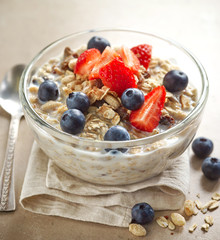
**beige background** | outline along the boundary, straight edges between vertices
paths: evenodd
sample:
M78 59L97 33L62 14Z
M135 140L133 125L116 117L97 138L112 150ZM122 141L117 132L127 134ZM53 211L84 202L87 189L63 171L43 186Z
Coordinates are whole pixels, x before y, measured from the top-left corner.
M220 43L220 0L182 0L178 1L172 0L157 0L153 1L145 0L95 0L91 1L85 0L0 0L0 78L2 79L6 71L16 63L27 63L45 46L51 42L63 36L74 32L101 27L121 27L153 32L169 37L181 43L194 53L200 60L206 69L210 82L210 96L204 113L202 122L197 135L211 138L215 145L213 156L220 157L220 112L219 108L220 96L219 92L220 86L219 65ZM33 139L30 131L27 127L24 119L22 119L15 154L15 179L17 210L11 213L0 213L0 240L10 240L31 239L35 240L48 239L106 239L137 239L130 234L127 229L112 227L84 222L79 222L63 218L43 216L25 211L18 203L24 176ZM211 239L219 239L220 231L220 208L210 214L214 216L215 223L208 233L203 233L199 228L192 234L188 233L187 229L194 221L201 226L204 217L201 213L187 221L185 228L174 231L174 235L167 229L162 229L154 223L147 226L148 235L144 239ZM220 192L220 181L209 182L201 173L201 161L192 156L190 160L191 168L191 181L189 199L195 199L198 192L201 196L201 201L208 201L214 191ZM7 140L10 117L0 107L0 168L2 167ZM169 215L168 211L155 215Z

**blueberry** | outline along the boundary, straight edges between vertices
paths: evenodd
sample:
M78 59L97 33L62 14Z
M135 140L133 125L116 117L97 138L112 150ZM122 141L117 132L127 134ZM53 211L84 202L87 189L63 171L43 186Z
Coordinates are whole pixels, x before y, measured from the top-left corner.
M202 170L205 176L211 180L218 180L220 177L220 159L211 157L207 157L203 162L202 166Z
M117 125L112 127L106 132L106 133L104 137L104 140L113 141L121 141L130 140L130 136L128 132L124 127Z
M84 113L85 112L87 111L90 105L90 102L88 97L85 93L81 92L72 92L72 94L71 92L66 100L66 102L68 109L77 109Z
M163 80L163 84L165 87L169 92L176 92L184 90L187 87L188 83L188 77L185 73L178 70L171 70L165 75Z
M108 40L104 38L96 36L92 37L88 42L87 47L88 49L95 48L97 49L102 53L107 46L110 46L110 44Z
M125 90L122 95L121 98L122 105L126 108L130 110L136 110L140 108L143 104L145 99L144 95L142 91L136 88L129 88Z
M134 222L138 224L142 224L143 225L152 222L154 218L154 211L152 207L148 204L144 202L143 203L139 203L133 206L131 213L132 213L132 222Z
M130 136L128 132L125 128L118 125L111 127L106 133L104 136L104 140L111 141L123 141L130 140ZM108 148L104 150L108 152L111 151L112 154L117 154L118 151L125 153L127 150L127 148L122 148L112 149Z
M83 113L80 110L76 109L70 109L66 111L62 115L60 123L61 129L65 132L72 134L78 134L82 132L84 128L85 124L85 117Z
M192 145L192 149L196 156L200 158L205 158L209 156L213 150L213 142L211 140L204 137L198 137L200 138L197 138L193 141Z
M42 101L56 100L58 98L59 94L58 88L55 82L54 82L50 80L48 80L44 81L44 82L40 84L38 91L38 98Z

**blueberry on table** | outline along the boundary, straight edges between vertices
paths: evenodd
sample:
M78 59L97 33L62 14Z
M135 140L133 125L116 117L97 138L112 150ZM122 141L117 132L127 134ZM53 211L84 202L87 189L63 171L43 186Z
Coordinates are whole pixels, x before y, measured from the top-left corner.
M130 140L130 135L127 130L123 127L118 125L111 127L106 133L104 136L104 140L107 141L123 141ZM118 151L123 152L123 153L127 151L127 149L125 148L119 148L115 149L106 149L104 150L108 152L111 151L112 153L113 154L117 154Z
M211 157L207 157L203 162L202 166L202 170L205 176L211 180L218 180L220 177L220 159Z
M56 100L58 98L59 94L58 87L55 82L54 82L50 80L48 80L44 81L44 82L40 84L38 91L38 98L42 101Z
M165 75L163 80L163 84L165 87L167 91L172 92L178 92L183 90L187 87L188 83L188 77L184 72L177 70L171 70Z
M84 113L85 112L87 111L90 105L90 101L88 97L85 93L81 92L72 92L72 94L71 92L66 100L66 102L68 109L77 109Z
M95 48L99 50L102 53L107 46L110 46L110 44L108 40L104 38L97 36L95 36L93 37L89 40L87 45L87 49Z
M213 150L213 146L214 146L212 141L209 139L204 137L200 137L198 138L197 138L193 141L192 145L192 149L195 155L200 158L205 158L209 156Z
M85 117L83 113L80 110L76 109L70 109L66 111L62 115L60 123L61 129L65 132L72 134L78 134L82 132L84 128L85 124Z
M143 224L142 225L152 222L154 218L154 211L152 207L148 204L144 202L143 203L139 203L134 205L131 211L132 217L132 222L139 224Z
M140 108L143 104L145 99L144 95L142 91L136 88L129 88L125 90L122 95L121 98L122 105L129 110L136 110Z

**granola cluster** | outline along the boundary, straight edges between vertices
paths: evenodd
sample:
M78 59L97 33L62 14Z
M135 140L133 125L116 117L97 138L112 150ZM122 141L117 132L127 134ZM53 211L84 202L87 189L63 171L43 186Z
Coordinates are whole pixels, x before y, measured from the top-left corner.
M61 130L59 123L62 115L67 109L65 100L71 92L75 92L79 91L84 93L89 97L90 103L90 107L85 115L86 121L84 131L78 135L85 138L103 140L104 135L109 128L115 125L121 125L129 131L131 139L137 139L156 134L169 128L183 120L191 110L195 107L197 95L196 89L189 85L186 89L176 94L170 92L166 92L166 99L160 122L157 128L154 129L152 133L144 132L132 127L128 120L131 111L122 106L121 101L116 92L112 91L107 87L103 85L101 80L97 79L90 81L87 76L74 74L74 69L79 55L86 50L86 47L82 47L78 50L74 51L67 47L61 57L52 59L43 65L33 77L29 89L29 99L32 106L37 113L48 123ZM145 95L151 91L156 87L161 85L164 77L166 73L178 68L168 60L163 60L159 58L152 58L148 70L141 66L138 75L135 75L138 88L143 91ZM59 97L56 101L51 100L45 103L39 101L37 94L39 86L46 78L56 82L59 87Z

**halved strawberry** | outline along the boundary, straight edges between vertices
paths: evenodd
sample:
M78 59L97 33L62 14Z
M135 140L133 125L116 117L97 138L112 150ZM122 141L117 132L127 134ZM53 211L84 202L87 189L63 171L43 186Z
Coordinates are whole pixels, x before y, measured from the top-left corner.
M132 125L137 128L143 131L152 132L154 128L158 126L160 120L161 112L164 106L166 94L166 91L164 86L159 86L155 88L145 96L145 100L143 105L142 105L140 109L131 112L129 120Z
M138 71L140 67L140 63L137 57L136 56L128 47L122 46L117 52L119 53L125 65L126 66L131 69L131 70L134 74L138 74Z
M142 44L137 46L136 46L132 48L131 49L132 53L133 51L135 55L136 55L139 60L141 65L142 65L147 69L149 66L150 60L151 62L152 50L152 46L147 44Z
M116 58L117 58L121 59L120 55L113 49L111 47L107 46L104 51L103 51L101 56L99 60L97 62L92 70L91 74L89 75L89 79L91 80L100 78L99 75L99 69L108 63L112 60Z
M99 70L99 75L104 85L110 88L111 91L115 91L118 95L119 96L128 88L137 88L136 82L133 74L131 70L127 67L125 65L122 61L116 58L111 61L104 66Z
M74 72L76 74L85 75L89 75L94 66L101 56L101 55L100 51L94 48L84 51L82 54L81 53L77 60Z

